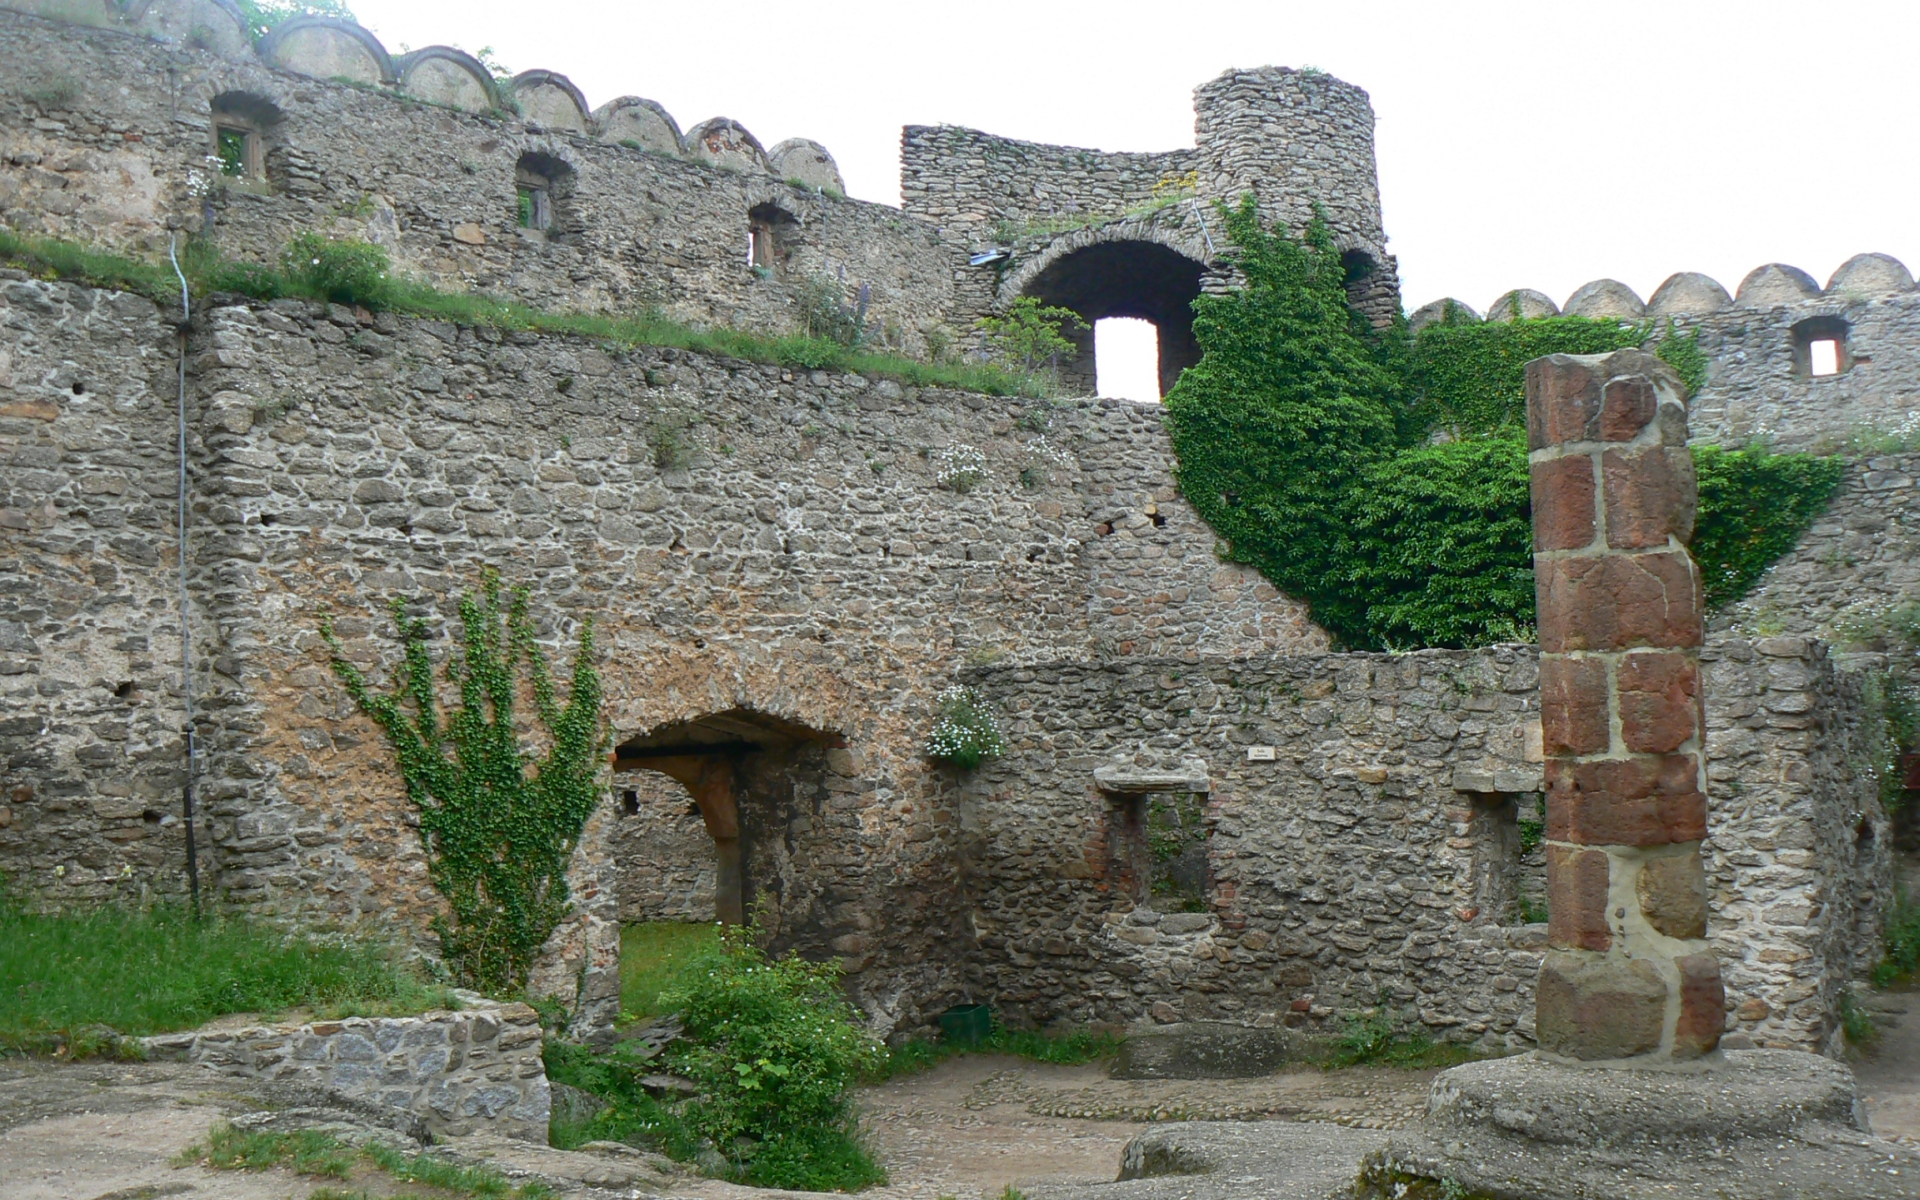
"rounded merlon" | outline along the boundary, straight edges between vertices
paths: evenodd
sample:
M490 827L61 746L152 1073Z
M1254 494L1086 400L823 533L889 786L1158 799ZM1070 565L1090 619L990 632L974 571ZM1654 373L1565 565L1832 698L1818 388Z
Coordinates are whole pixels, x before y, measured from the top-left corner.
M1911 291L1914 286L1913 276L1901 261L1889 255L1869 252L1853 256L1836 269L1826 288L1827 293L1873 295Z
M509 86L526 121L549 129L583 133L591 132L592 122L584 95L566 76L549 70L537 69L523 72L514 77Z
M700 123L687 131L683 140L687 156L714 166L754 173L771 173L772 169L765 150L757 139L746 128L730 118L714 117Z
M845 192L845 184L835 160L825 147L810 139L796 138L778 143L767 155L773 172L783 178L814 188Z
M652 100L636 96L622 96L603 105L592 114L601 138L608 141L637 144L643 149L669 155L679 155L683 150L684 138L676 121L663 106Z
M1588 283L1577 289L1568 299L1562 310L1564 315L1600 319L1614 318L1628 320L1638 320L1645 315L1646 306L1637 294L1625 284L1613 279L1600 279Z
M1735 294L1734 305L1746 308L1772 308L1818 298L1822 290L1813 278L1800 268L1780 263L1769 263L1756 268L1743 279Z
M1518 319L1536 319L1561 315L1558 306L1545 294L1533 289L1522 288L1508 291L1493 301L1487 310L1486 321L1502 323Z
M437 45L408 53L394 60L394 68L401 90L416 98L472 112L483 112L500 107L495 81L485 66L472 56L454 47Z
M1456 299L1448 297L1431 302L1414 311L1409 318L1409 329L1415 333L1429 325L1475 324L1480 322L1482 318L1472 307Z
M1656 289L1646 306L1646 316L1657 319L1706 315L1728 307L1733 303L1731 296L1719 282L1700 272L1680 272L1671 276Z
M342 79L375 86L390 86L396 82L394 63L383 45L369 30L349 20L305 15L285 21L271 30L259 43L256 50L262 62L319 79Z

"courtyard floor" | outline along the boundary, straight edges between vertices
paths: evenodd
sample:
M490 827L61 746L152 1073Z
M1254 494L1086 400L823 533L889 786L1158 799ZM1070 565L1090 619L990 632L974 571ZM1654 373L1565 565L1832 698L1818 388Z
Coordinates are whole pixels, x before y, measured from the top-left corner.
M1220 1118L1323 1122L1374 1128L1396 1128L1418 1115L1431 1073L1366 1067L1334 1072L1305 1070L1249 1080L1133 1082L1107 1079L1101 1066L1059 1067L994 1056L968 1056L947 1061L932 1070L862 1090L861 1103L869 1133L894 1182L865 1194L877 1200L997 1199L1008 1184L1024 1189L1112 1180L1124 1142L1150 1119ZM171 1195L193 1200L303 1200L320 1185L278 1170L252 1174L175 1167L171 1159L219 1120L275 1102L254 1087L176 1064L72 1064L17 1059L0 1062L0 1200L148 1200ZM513 1143L467 1140L454 1151L516 1172L534 1172L573 1196L601 1198L651 1196L723 1200L783 1196L676 1173L664 1175L653 1156L563 1152ZM1856 1064L1877 1132L1920 1144L1920 1005L1920 994L1887 993L1888 1025L1875 1053Z

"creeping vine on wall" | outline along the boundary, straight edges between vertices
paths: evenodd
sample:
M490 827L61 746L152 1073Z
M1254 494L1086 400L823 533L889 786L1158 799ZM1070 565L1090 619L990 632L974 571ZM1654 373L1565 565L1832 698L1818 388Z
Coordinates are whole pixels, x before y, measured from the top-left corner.
M1256 567L1285 592L1307 602L1319 622L1351 649L1462 647L1530 638L1534 619L1530 513L1524 428L1524 364L1550 353L1599 353L1642 344L1655 332L1650 325L1572 317L1429 327L1410 337L1403 322L1376 334L1348 306L1340 257L1323 222L1316 219L1299 239L1266 228L1250 198L1222 213L1245 287L1195 300L1194 334L1204 354L1167 395L1166 410L1183 492L1224 541L1224 556ZM1703 509L1692 549L1703 570L1710 605L1736 600L1799 537L1832 497L1844 470L1838 462L1756 448L1696 450ZM1692 387L1703 381L1706 363L1695 339L1667 327L1654 347Z
M459 701L443 716L431 658L429 622L408 615L404 598L391 604L403 651L389 694L376 694L327 624L322 630L332 653L331 665L359 709L378 724L394 749L409 800L417 807L430 878L448 903L448 915L434 919L446 959L463 981L496 994L522 988L535 955L571 909L565 872L586 821L599 800L603 745L600 680L592 664L592 624L582 626L565 703L561 703L544 654L534 640L527 589L514 589L505 607L498 572L488 571L479 595L465 594L458 605L463 637L446 664L446 678L458 691ZM521 667L545 738L541 750L523 748L516 713Z

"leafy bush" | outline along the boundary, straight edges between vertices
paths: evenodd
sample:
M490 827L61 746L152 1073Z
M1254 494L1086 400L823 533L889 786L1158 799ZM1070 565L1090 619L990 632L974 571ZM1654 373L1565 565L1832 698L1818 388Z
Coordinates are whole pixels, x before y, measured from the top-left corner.
M282 253L283 270L310 294L330 302L382 309L392 306L394 295L389 255L383 247L355 239L333 240L309 231L293 238Z
M1183 492L1224 541L1223 556L1254 566L1282 590L1307 602L1317 620L1347 647L1363 649L1469 646L1529 637L1534 619L1530 510L1524 437L1524 363L1546 353L1600 353L1643 342L1645 326L1574 318L1428 326L1408 345L1403 325L1376 335L1347 306L1343 270L1324 223L1316 219L1299 239L1265 229L1250 199L1223 214L1246 285L1235 292L1196 299L1194 332L1204 354L1167 395L1166 410ZM1800 536L1829 500L1844 470L1839 463L1804 456L1701 448L1702 516L1692 550L1706 572L1709 603L1734 600ZM1705 370L1695 341L1669 332L1658 350L1696 378Z
M1920 905L1901 888L1896 888L1894 903L1888 917L1884 932L1885 956L1872 970L1872 981L1876 987L1885 987L1910 977L1920 970Z
M1043 305L1036 297L1024 296L1015 300L1003 316L982 318L976 324L985 334L988 345L997 357L1017 364L1028 374L1056 366L1063 358L1072 358L1076 352L1075 344L1065 335L1069 330L1086 327L1077 314L1069 308Z
M975 689L965 686L954 686L943 690L936 698L937 719L928 739L925 751L928 758L967 770L976 769L982 762L998 757L1005 752L1004 740L992 712Z
M452 996L403 964L390 946L368 941L320 938L239 918L211 917L197 921L175 906L132 908L113 906L54 914L34 913L12 899L0 904L0 1047L18 1051L54 1049L64 1044L71 1055L112 1044L102 1029L132 1037L192 1027L226 1013L308 1008L332 1015L405 1013L455 1005Z
M382 729L396 753L409 800L417 807L430 878L447 901L451 916L434 919L445 956L461 977L490 992L510 992L523 986L533 958L571 907L565 872L583 826L598 801L602 743L600 680L593 666L592 622L582 625L567 703L560 705L545 656L534 640L527 589L515 589L504 613L499 575L489 570L480 595L464 594L458 606L464 639L447 663L447 680L459 690L459 705L443 720L430 656L428 621L408 617L403 598L391 605L404 650L390 695L375 695L328 625L323 632L333 654L331 665L357 706ZM546 744L543 756L521 750L516 719L517 665L523 663Z
M586 1089L613 1102L584 1129L569 1131L568 1141L604 1137L652 1143L680 1160L717 1152L729 1178L752 1185L810 1190L852 1190L885 1180L858 1136L850 1091L857 1079L877 1072L886 1060L886 1048L866 1035L840 988L838 965L809 963L795 956L772 959L755 946L753 929L735 927L687 963L661 998L662 1007L679 1011L685 1030L668 1053L668 1065L698 1085L694 1098L669 1105L651 1097L638 1080L660 1063L591 1052L552 1042L546 1053L549 1078Z

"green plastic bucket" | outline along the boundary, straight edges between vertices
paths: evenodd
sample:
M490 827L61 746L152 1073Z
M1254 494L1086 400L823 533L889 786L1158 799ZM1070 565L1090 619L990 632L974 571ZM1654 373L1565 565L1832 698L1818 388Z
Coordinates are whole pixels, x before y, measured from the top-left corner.
M944 1041L968 1045L976 1045L988 1039L992 1034L994 1022L991 1006L980 1004L968 1004L951 1007L938 1016L937 1023Z

